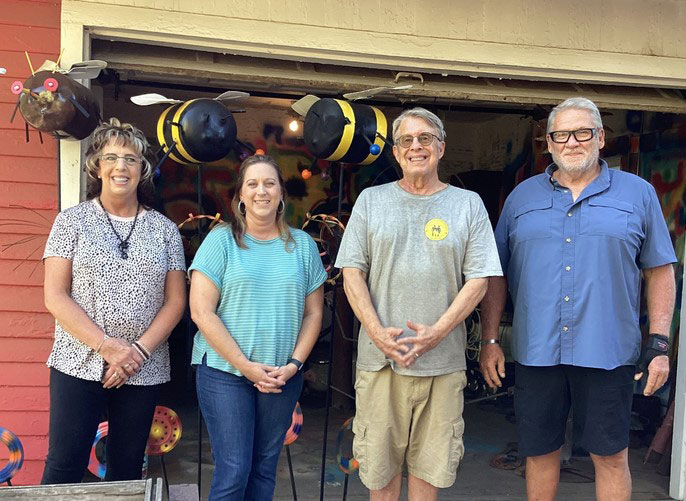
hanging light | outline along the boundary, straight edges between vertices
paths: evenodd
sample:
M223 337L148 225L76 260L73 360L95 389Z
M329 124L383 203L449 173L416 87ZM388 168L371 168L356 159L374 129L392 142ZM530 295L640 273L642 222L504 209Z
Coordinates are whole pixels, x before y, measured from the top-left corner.
M297 120L293 119L288 125L289 129L293 132L297 132L299 128L299 124Z

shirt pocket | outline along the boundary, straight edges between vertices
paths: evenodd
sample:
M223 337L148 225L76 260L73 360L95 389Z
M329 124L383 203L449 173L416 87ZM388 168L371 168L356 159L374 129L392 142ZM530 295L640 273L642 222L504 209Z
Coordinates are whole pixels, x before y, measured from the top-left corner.
M516 209L514 213L514 220L515 220L513 237L516 242L551 237L552 207L552 198L548 198L530 202Z
M628 232L629 217L634 211L633 204L619 200L606 197L596 197L588 200L588 203L582 206L580 222L580 234L585 235L591 235L608 236L624 240L626 240Z

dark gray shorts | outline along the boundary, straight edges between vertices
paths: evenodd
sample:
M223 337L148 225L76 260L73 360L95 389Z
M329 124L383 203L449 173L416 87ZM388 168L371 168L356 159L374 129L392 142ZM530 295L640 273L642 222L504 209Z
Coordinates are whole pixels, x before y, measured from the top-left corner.
M613 455L628 447L631 409L633 396L635 366L623 366L610 370L561 365L540 367L515 364L515 410L519 440L519 455L524 456L541 456L557 450L564 444L566 423L570 408L573 412L574 429L578 444L591 453L602 456Z

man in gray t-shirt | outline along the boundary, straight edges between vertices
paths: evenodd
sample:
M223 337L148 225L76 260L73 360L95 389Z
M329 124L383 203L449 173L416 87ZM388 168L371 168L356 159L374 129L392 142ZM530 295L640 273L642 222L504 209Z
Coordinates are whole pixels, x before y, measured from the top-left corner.
M454 484L456 470L463 453L462 390L465 384L465 319L480 301L487 289L487 277L502 275L492 230L486 211L477 194L441 183L437 175L438 163L445 150L443 125L436 115L421 107L403 112L393 123L394 155L403 170L403 178L397 182L364 190L356 202L337 256L336 267L343 268L344 286L349 302L362 325L358 345L354 454L360 465L360 478L371 491L371 498L397 499L400 494L403 461L407 462L409 499L435 500L439 489Z

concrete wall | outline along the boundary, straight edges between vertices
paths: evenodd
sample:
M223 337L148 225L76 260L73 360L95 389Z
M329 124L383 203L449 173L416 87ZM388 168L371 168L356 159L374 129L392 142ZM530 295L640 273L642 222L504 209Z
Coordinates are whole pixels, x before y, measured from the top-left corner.
M40 260L47 235L57 211L57 142L46 134L41 145L36 130L31 130L29 144L25 142L24 122L19 112L11 124L10 119L17 97L10 92L10 84L16 80L24 81L31 73L23 51L29 51L35 70L46 59L56 60L60 47L60 2L56 0L3 0L0 16L0 65L8 70L0 80L0 425L19 436L26 454L23 467L11 482L15 484L34 484L40 482L47 445L49 394L48 389L48 370L45 365L52 343L54 321L43 305L43 266ZM0 465L4 467L7 456L5 445L0 445Z

